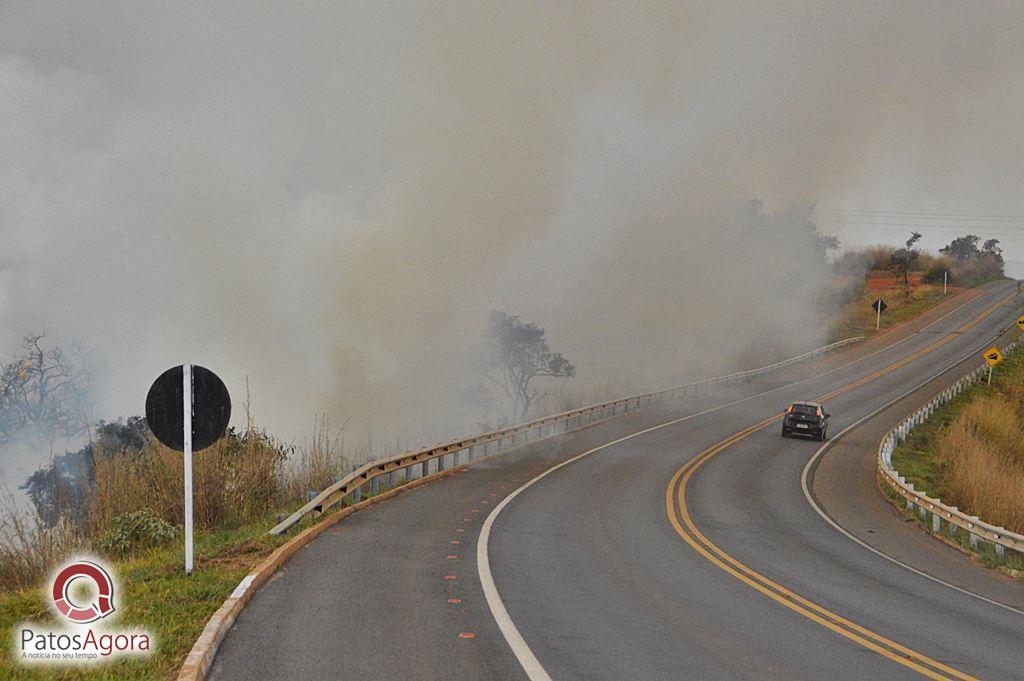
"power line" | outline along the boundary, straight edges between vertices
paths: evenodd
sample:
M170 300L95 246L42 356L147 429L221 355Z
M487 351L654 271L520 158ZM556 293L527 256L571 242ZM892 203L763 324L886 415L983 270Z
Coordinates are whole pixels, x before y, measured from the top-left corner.
M891 211L852 209L818 208L817 212L868 218L875 217L882 219L913 219L936 220L971 220L1024 222L1024 215L993 215L903 211Z
M954 225L932 224L906 223L866 222L835 220L825 220L821 223L843 227L860 228L867 228L871 227L882 228L918 229L937 230L978 231L983 232L990 231L1024 231L1024 224L1012 225Z

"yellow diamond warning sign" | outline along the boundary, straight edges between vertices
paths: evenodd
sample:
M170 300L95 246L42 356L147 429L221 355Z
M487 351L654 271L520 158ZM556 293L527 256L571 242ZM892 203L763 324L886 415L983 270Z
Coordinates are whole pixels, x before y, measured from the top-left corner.
M983 356L985 360L990 366L994 366L999 363L1004 359L1003 355L998 348L993 346L984 352Z
M1024 329L1024 316L1021 316L1021 317L1017 319L1016 323L1023 331Z

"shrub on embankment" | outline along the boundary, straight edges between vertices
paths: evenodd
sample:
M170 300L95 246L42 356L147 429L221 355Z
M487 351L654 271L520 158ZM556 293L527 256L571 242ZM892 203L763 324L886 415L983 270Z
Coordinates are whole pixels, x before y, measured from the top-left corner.
M9 499L0 506L0 591L38 585L59 562L79 550L121 559L167 545L183 524L183 469L181 453L168 449L150 437L141 418L122 422L101 424L94 441L81 450L56 457L53 463L32 475L24 486L33 504L30 509ZM268 521L276 513L296 506L309 490L321 490L350 469L340 437L331 438L326 420L318 420L313 437L298 447L285 445L252 426L243 431L229 430L226 436L194 457L193 480L195 525L198 532L232 531Z

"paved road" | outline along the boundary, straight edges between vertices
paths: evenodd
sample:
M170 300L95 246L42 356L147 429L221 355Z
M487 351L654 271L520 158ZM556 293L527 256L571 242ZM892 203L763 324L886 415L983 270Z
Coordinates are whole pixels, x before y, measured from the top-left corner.
M788 401L844 391L828 400L834 434L965 356L975 357L939 380L975 365L978 351L1015 317L1019 303L1002 305L968 328L962 328L1013 288L1002 284L987 289L971 301L953 299L912 324L843 353L710 395L686 398L549 440L398 497L343 521L294 557L244 610L214 663L213 678L527 679L496 621L480 581L476 542L485 519L508 494L539 473L593 448L601 449L547 475L518 494L494 519L488 544L489 565L500 601L539 667L553 679L884 678L947 677L1024 678L1021 647L1024 616L920 576L862 547L827 524L809 505L800 486L802 470L819 443L779 438L776 423L754 432L706 459L696 457L724 439L777 414ZM863 462L865 442L873 452L884 426L917 405L913 395L838 441L817 468L813 489L826 511L857 534L963 588L1019 607L1021 588L914 533L879 498ZM681 507L678 472L702 460L687 479ZM703 538L688 544L683 512ZM775 587L793 592L781 598Z

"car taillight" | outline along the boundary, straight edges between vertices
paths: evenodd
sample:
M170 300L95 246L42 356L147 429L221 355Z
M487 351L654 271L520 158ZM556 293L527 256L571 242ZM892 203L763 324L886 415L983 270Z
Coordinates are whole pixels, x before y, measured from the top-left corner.
M789 406L786 411L787 415L788 414L792 413L792 406Z

